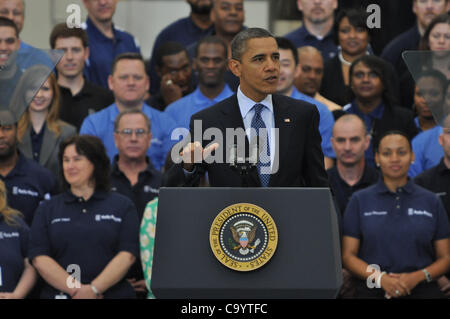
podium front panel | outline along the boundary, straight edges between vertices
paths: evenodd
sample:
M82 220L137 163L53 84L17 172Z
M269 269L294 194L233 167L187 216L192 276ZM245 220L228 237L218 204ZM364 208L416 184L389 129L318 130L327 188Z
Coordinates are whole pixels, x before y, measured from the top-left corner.
M325 188L160 188L152 276L152 290L157 298L180 298L184 299L209 298L247 299L298 298L335 298L342 283L341 259L337 218L329 189ZM268 212L275 221L278 232L278 243L275 253L269 262L260 268L247 272L240 272L227 268L216 259L210 247L209 236L212 223L218 214L226 207L238 203L249 203L259 206Z

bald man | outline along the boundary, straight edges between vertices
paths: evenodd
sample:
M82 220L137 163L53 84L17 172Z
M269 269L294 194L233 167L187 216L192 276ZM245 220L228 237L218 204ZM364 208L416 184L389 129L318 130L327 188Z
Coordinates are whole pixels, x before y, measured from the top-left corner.
M311 46L305 46L298 49L299 67L299 72L294 83L296 87L300 92L313 98L326 105L331 112L335 111L342 110L342 107L320 95L318 92L321 86L323 74L324 66L322 55L319 50Z
M344 214L348 202L354 192L376 183L378 176L376 169L372 167L365 162L365 150L370 146L370 136L363 121L357 115L351 114L347 114L340 117L335 123L331 140L333 148L336 154L336 165L327 171L329 179L330 185L335 195L337 204L341 214Z

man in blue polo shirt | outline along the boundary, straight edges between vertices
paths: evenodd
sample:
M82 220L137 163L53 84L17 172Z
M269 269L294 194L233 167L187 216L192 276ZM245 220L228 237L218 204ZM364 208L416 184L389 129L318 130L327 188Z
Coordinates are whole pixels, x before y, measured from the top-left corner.
M156 70L155 54L157 49L166 42L177 42L186 47L211 33L213 26L213 22L211 21L210 12L213 5L213 0L186 0L189 4L191 8L191 12L189 16L178 20L165 27L158 35L154 43L152 51L151 58L147 71L152 84L149 93L154 94L158 92L160 87Z
M108 77L111 71L111 67L116 56L122 53L129 52L141 53L136 39L130 34L114 26L112 20L118 0L106 0L102 1L92 0L82 0L88 12L88 19L81 27L86 30L89 39L90 55L86 62L85 71L85 75L86 79L98 85L108 88Z
M325 168L327 169L333 166L333 158L336 157L333 149L331 143L332 130L334 123L334 118L328 107L311 97L298 91L294 85L294 81L299 72L298 66L299 62L296 48L287 38L276 38L280 54L280 79L277 89L277 93L292 97L292 98L302 100L310 103L316 105L320 115L319 129L322 139L321 147L325 157Z
M167 154L174 143L170 138L171 133L175 126L174 121L166 114L155 109L144 103L144 99L149 87L149 80L145 70L144 62L141 55L136 53L125 53L116 57L111 74L108 79L109 87L113 91L115 99L115 103L104 109L87 117L83 122L80 130L80 134L90 134L98 137L103 141L108 155L112 161L118 152L114 142L114 122L116 117L120 112L131 109L139 109L146 114L152 124L152 140L151 145L147 153L154 167L159 170L163 167Z
M190 120L192 115L225 99L234 94L225 82L224 75L227 68L227 46L221 39L215 36L208 36L199 42L197 48L193 67L198 72L199 80L199 85L194 92L176 101L168 106L165 112L171 116L175 121L178 128L186 128L186 133L188 132Z
M18 56L17 61L21 69L25 69L33 65L38 63L43 64L53 69L54 65L48 54L44 51L36 48L20 40L20 46L18 52ZM0 17L4 17L9 19L13 21L16 25L18 30L18 34L20 34L24 26L25 18L25 5L23 0L0 0Z
M7 196L9 206L20 211L24 215L24 219L27 224L31 226L35 210L41 201L45 199L49 199L52 194L56 193L56 181L52 173L32 160L25 158L18 150L17 145L18 141L17 134L17 117L9 111L4 110L0 112L0 178L5 184L8 192Z
M305 0L297 0L297 9L303 13L303 25L299 28L285 35L297 48L305 46L311 46L317 48L322 54L324 62L337 55L338 50L333 37L334 11L337 7L337 0L321 0L317 1Z
M443 131L441 125L436 125L436 126L428 130L422 132L415 137L412 141L412 148L415 155L415 161L411 164L408 175L411 177L414 177L426 170L430 169L434 166L438 165L444 154L443 150L439 143L439 137Z

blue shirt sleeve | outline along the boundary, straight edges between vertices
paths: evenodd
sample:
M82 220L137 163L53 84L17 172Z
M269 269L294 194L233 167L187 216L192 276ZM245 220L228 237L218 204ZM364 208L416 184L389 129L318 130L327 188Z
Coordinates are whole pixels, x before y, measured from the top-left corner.
M425 170L422 164L424 160L423 157L423 148L420 142L421 141L416 138L415 137L412 141L412 148L415 155L415 159L413 163L411 165L409 169L408 175L412 178L413 178L418 175Z
M336 156L331 143L332 131L334 124L334 118L331 112L327 108L325 109L318 107L320 115L319 129L322 139L321 145L324 156L331 158L335 158Z
M28 257L31 262L35 257L43 255L49 256L51 255L49 238L48 233L48 222L46 213L49 208L48 202L44 202L40 204L36 210L30 232L29 247Z
M19 230L20 234L21 246L21 252L23 257L26 258L28 257L29 242L30 230L29 228L24 221L21 221L21 226Z
M120 241L118 251L126 251L132 254L136 257L140 256L139 255L139 231L140 221L138 221L138 217L136 208L133 202L127 199L127 203L125 208L125 212L123 215L123 222L121 226L119 237L120 237Z
M344 216L343 229L343 235L353 237L359 239L361 238L360 215L360 207L358 197L352 196L349 203L346 208Z

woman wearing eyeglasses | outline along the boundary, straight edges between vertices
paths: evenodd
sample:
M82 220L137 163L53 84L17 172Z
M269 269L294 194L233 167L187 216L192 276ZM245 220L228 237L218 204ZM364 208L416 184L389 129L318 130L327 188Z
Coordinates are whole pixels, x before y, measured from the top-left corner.
M139 225L135 205L127 198L110 190L110 161L100 140L94 136L83 135L71 137L60 144L59 161L62 168L61 177L64 183L65 192L40 205L36 212L31 230L29 258L46 283L41 293L41 298L47 299L52 298L96 299L101 298L136 298L136 293L125 277L139 253Z

